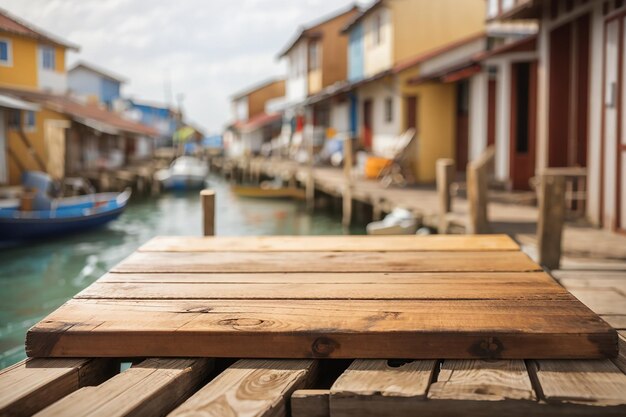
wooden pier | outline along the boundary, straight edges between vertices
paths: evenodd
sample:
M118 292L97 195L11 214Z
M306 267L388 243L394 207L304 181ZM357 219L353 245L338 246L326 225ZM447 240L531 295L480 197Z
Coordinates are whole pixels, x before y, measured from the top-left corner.
M626 334L618 334L547 275L506 236L479 236L156 238L29 331L26 348L31 358L0 373L0 415L128 415L301 416L367 416L458 415L623 416L626 412ZM132 367L119 373L120 360L133 361Z

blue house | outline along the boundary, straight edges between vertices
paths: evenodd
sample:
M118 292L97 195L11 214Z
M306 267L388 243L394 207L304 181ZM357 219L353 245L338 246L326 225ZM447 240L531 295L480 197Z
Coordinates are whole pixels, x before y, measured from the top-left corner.
M126 117L157 130L159 137L157 141L157 146L168 146L172 144L174 134L176 131L180 118L178 111L163 104L151 103L134 99L125 99L124 104L125 109L124 113Z
M124 78L90 64L84 62L80 62L68 71L68 85L69 89L73 94L105 104L109 109L113 109L114 102L120 98L121 85L127 81Z

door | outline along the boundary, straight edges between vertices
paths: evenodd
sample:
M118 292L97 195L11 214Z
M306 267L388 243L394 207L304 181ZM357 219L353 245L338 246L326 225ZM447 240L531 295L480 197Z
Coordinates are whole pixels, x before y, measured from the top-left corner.
M518 190L530 190L530 178L535 174L535 143L536 121L536 83L537 68L536 63L523 62L512 65L511 94L510 166L513 189Z
M44 126L44 134L45 142L48 158L46 168L49 175L58 180L65 177L66 163L66 129L70 128L70 123L68 121L60 120L46 120Z
M457 170L464 173L468 162L469 142L469 83L466 79L456 83L456 157L455 159Z
M623 121L626 114L624 103L626 99L626 88L624 88L625 70L624 55L623 51L626 44L624 27L626 18L624 13L607 21L605 27L605 41L604 54L605 58L604 91L603 132L602 191L602 202L603 224L615 230L625 231L626 227L626 181L623 177L626 173L626 138L623 131Z
M490 78L488 85L488 112L487 135L487 146L494 146L496 137L496 129L497 107L497 80L494 78Z
M417 96L410 96L406 98L406 129L414 128L417 133Z
M548 132L549 138L548 163L550 167L558 167L587 166L587 162L589 99L589 73L590 15L586 14L573 21L563 24L550 32L549 85L549 115Z
M372 138L373 134L372 129L372 99L366 99L363 104L363 132L362 145L366 150L370 150L372 146Z

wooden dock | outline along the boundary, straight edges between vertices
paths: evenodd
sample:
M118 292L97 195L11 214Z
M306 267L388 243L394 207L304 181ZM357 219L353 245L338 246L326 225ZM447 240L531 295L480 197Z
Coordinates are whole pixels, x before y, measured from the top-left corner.
M0 372L0 416L28 415L49 416L81 415L102 416L172 415L333 417L342 416L488 416L622 416L626 414L626 333L618 334L543 271L507 236L438 236L340 237L156 238L30 330L27 339L29 359ZM132 366L120 372L120 361L132 360Z

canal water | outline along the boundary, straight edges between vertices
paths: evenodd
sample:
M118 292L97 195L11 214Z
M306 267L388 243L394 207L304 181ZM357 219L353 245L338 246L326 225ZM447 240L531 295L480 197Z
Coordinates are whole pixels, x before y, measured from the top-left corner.
M148 240L157 235L175 235L198 236L202 234L201 211L198 191L179 193L167 193L155 198L134 198L122 216L104 228L76 235L9 248L0 249L0 370L24 358L24 341L26 330L102 275ZM309 235L342 234L340 218L322 213L308 214L303 204L285 200L263 200L238 197L231 192L228 183L218 177L211 177L208 184L217 192L216 221L216 234L221 235L241 236L246 235ZM364 227L355 226L349 233L356 234L364 233Z

